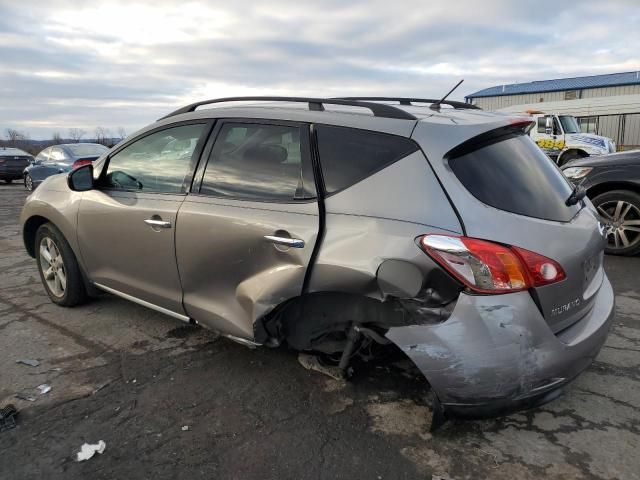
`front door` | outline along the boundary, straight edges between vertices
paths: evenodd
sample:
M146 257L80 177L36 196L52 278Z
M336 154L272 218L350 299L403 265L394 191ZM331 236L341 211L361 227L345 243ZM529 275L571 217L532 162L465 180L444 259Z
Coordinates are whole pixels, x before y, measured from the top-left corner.
M186 194L204 138L207 125L200 123L175 126L147 134L129 143L109 157L97 182L97 188L83 194L79 210L77 231L82 257L91 279L99 286L114 293L124 294L173 314L184 315L182 292L175 257L175 233L177 212Z
M319 230L319 216L309 151L308 126L282 122L243 122L234 120L220 122L214 131L215 143L206 148L207 165L200 176L201 184L188 195L179 210L176 237L176 252L184 293L184 305L189 316L212 328L241 338L253 339L253 322L285 301L301 294L305 277Z

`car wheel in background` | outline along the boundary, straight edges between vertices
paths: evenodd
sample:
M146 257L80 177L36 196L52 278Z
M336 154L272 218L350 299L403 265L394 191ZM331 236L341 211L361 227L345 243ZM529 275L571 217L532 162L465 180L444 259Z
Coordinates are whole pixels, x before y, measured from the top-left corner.
M640 195L634 192L625 190L616 190L600 194L592 200L602 220L606 224L607 239L606 254L633 255L640 253Z
M13 180L11 179L5 179L4 181L6 182L4 183L11 184Z
M24 183L26 190L31 191L33 191L33 181L32 177L28 174L26 174L24 178Z
M52 223L45 223L37 230L35 242L35 249L38 268L42 282L51 300L58 305L70 307L77 305L85 301L87 296L80 269L74 254L61 232Z

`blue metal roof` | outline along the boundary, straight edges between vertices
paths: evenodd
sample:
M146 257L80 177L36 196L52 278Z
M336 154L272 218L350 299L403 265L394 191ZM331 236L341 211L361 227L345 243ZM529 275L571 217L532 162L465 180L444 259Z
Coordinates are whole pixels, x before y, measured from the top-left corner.
M628 85L640 85L640 71L590 76L569 78L538 81L516 84L501 85L487 88L466 96L467 99L472 98L498 96L533 93L537 93L591 88L610 87Z

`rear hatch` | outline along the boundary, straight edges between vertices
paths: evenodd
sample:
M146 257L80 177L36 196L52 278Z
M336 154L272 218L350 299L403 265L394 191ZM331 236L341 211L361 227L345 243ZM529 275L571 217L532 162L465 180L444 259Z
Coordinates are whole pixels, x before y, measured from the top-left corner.
M466 196L457 194L456 205L464 223L467 236L520 247L545 256L558 262L566 273L566 278L556 283L530 289L530 293L553 331L557 332L576 322L589 311L603 279L603 250L605 242L597 215L588 200L567 206L567 200L572 194L573 187L557 167L533 142L520 125L497 129L468 141L450 151L444 159L457 180L460 192L466 192Z
M7 173L16 174L21 174L23 171L29 164L31 157L22 155L4 155L0 154L0 167L3 167L3 171Z

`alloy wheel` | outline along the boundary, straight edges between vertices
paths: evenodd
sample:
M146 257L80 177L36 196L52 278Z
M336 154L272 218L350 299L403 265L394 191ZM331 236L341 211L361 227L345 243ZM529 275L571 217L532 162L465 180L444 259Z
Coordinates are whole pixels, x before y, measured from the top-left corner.
M30 175L26 175L25 178L25 187L28 191L32 191L33 189L33 181Z
M640 243L640 209L632 203L621 200L612 200L601 203L597 209L603 220L606 225L608 248L613 249L624 249L635 246Z
M40 257L40 268L44 279L51 293L55 296L60 298L64 296L67 284L67 279L66 270L62 256L58 247L52 238L48 237L43 237L40 243L39 253Z

